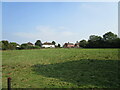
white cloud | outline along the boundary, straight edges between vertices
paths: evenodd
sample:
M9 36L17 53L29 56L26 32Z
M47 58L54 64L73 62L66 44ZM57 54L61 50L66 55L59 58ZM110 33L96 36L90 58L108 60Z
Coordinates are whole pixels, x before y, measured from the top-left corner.
M53 41L54 40L59 43L63 44L65 42L76 42L74 41L78 40L79 35L78 34L77 32L73 32L71 31L67 28L62 26L60 27L54 28L47 26L37 26L34 31L30 32L18 32L13 34L16 35L16 36L24 39L25 40L35 40L39 39L43 42L48 41Z

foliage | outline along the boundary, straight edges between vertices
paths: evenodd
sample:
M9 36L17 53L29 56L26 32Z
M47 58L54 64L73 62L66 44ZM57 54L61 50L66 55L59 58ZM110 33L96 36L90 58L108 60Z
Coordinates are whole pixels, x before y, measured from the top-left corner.
M87 43L87 41L86 40L82 40L78 43L80 43L80 47L86 47Z
M2 50L6 50L11 48L8 47L10 46L8 41L7 40L3 40L2 43Z
M79 44L80 47L87 48L120 48L120 38L115 34L111 32L108 32L104 34L103 37L95 35L90 35L88 41L84 40L84 39L78 42L77 40L76 44ZM42 47L42 42L39 40L38 39L35 43L35 46L31 43L30 42L21 44L21 46L15 42L9 42L6 40L4 40L0 42L0 51L1 49L4 50L8 50L23 49L37 49ZM60 44L56 45L55 44L57 43L54 41L52 41L52 44L54 44L56 47L60 47L61 46ZM67 45L67 44L66 42L63 46L64 47L68 46ZM19 46L21 47L16 47Z
M21 49L28 49L28 44L26 43L22 44L21 45Z
M104 41L108 41L115 40L117 37L117 35L111 32L108 32L104 34L103 37Z
M40 49L40 47L38 46L33 46L33 49Z
M38 40L35 42L35 46L37 46L41 47L42 46L42 42L39 40Z
M53 42L51 43L55 45L57 43L55 41L51 41Z
M104 34L103 37L95 35L91 35L89 38L88 43L86 43L86 41L82 40L84 41L80 41L80 45L81 47L90 48L120 48L120 38L117 37L117 35L111 32L108 32Z
M40 47L41 46L36 46L38 45L34 46L28 44L28 43L25 43L21 44L20 50L21 49L39 49Z
M9 42L6 40L4 40L0 42L0 49L5 50L15 50L17 45L20 45L14 42Z
M58 45L59 49L61 45L59 43Z
M2 50L2 41L0 41L0 50Z
M89 37L88 44L89 42L89 47L93 47L96 48L101 47L102 37L94 35L92 35Z
M11 42L9 43L10 47L11 50L15 50L18 44L14 42Z

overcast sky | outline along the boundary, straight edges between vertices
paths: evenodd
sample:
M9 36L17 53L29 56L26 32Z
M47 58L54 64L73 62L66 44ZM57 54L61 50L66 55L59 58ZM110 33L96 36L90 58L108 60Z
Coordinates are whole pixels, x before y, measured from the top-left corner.
M11 42L16 42L20 44L23 43L29 42L35 43L36 40L40 40L43 42L47 41L48 42L55 41L58 43L62 44L66 42L71 42L75 43L77 41L84 39L88 40L89 36L92 35L99 35L101 36L107 32L110 31L116 34L118 34L118 3L116 2L67 2L15 2L4 2L2 5L2 18L3 30L2 34L3 36L2 40L7 40Z

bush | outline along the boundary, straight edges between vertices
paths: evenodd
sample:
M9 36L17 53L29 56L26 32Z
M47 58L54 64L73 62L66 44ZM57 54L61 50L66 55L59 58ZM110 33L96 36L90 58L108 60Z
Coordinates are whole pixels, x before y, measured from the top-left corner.
M39 49L40 47L39 46L35 46L29 45L26 43L25 43L21 45L20 49Z

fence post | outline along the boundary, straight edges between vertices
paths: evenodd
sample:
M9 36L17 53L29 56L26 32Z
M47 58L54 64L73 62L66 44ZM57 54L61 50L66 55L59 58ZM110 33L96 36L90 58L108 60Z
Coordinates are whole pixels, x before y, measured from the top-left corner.
M9 76L7 81L9 82L7 82L8 86L8 90L11 90L11 78Z

